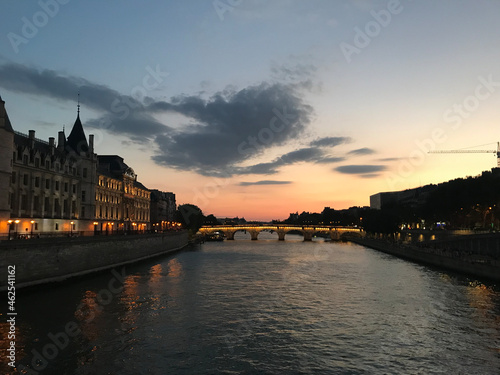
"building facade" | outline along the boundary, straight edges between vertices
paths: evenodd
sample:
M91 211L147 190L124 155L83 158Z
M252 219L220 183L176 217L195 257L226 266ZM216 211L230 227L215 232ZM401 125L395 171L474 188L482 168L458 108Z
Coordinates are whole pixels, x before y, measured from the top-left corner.
M125 164L123 158L117 155L99 155L98 160L97 177L98 181L95 198L96 204L96 210L95 214L97 231L123 231L127 232L136 231L143 232L150 229L150 192L144 185L137 181L137 176L132 168Z
M0 233L7 233L11 225L7 222L10 220L11 214L10 187L13 163L14 137L14 132L5 108L5 102L0 98L0 193Z
M47 141L36 138L34 129L25 134L14 131L6 110L4 101L0 100L0 238L27 238L45 235L88 235L121 231L146 231L150 229L150 191L138 181L135 173L118 155L97 155L94 151L94 135L89 135L88 142L78 113L70 134L66 137L64 130L59 132L57 140L51 136Z
M67 139L63 131L59 132L57 145L53 136L47 141L35 138L35 130L30 130L28 134L13 131L11 125L9 130L12 134L7 144L2 136L3 149L11 149L10 155L6 160L10 161L11 169L8 183L7 194L1 194L7 197L9 212L6 229L8 237L31 237L44 233L62 234L66 232L70 234L88 229L93 218L93 201L90 197L94 190L97 159L93 149L93 136L89 137L88 144L78 115L70 135ZM1 106L5 131L8 118L5 108L5 104L2 100ZM2 184L5 184L5 174L2 178Z
M157 231L161 231L171 229L174 225L175 219L176 203L175 194L171 192L165 192L154 189L155 190L151 190L151 221L152 229Z

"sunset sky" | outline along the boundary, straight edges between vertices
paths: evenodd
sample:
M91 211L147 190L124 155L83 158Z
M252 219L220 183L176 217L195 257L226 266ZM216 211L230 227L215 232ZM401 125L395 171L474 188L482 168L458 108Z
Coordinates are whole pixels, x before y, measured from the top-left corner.
M43 0L29 2L3 1L0 28L0 92L15 130L26 133L34 128L37 138L46 139L65 127L67 136L76 118L77 95L80 91L81 119L87 134L95 134L97 154L120 154L146 187L175 192L178 204L192 203L217 216L237 216L252 220L286 219L291 211L321 211L326 205L336 209L368 205L371 193L405 189L480 173L497 165L495 154L426 154L429 149L495 148L500 138L500 0L385 1L270 0L109 1Z

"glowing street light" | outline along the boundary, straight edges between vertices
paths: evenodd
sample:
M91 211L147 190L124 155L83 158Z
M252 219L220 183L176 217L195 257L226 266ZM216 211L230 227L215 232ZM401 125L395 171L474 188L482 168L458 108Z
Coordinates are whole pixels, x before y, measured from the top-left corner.
M8 233L8 240L10 240L10 234L13 220L8 220L8 225L9 223L8 228L9 226Z
M33 220L31 220L31 234L30 238L33 238L33 230L35 221Z
M18 233L17 235L18 229L18 225L20 221L19 219L18 219L13 222L16 224L15 227L15 239L17 239Z
M74 222L72 220L70 223L70 235L72 238L72 234Z

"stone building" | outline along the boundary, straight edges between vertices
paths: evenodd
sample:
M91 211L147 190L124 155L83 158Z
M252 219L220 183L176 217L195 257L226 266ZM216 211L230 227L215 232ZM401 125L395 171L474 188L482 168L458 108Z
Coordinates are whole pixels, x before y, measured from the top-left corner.
M174 225L172 224L175 220L175 216L176 206L175 194L171 192L165 192L154 189L155 190L151 190L151 221L152 229L159 230L165 230L169 229Z
M41 235L90 235L103 232L124 231L145 231L150 229L150 191L138 181L133 170L123 162L123 158L116 155L106 155L98 156L94 151L94 136L89 134L88 143L79 115L79 106L76 120L67 139L64 130L59 132L57 141L52 137L45 141L35 137L35 131L31 130L26 134L14 131L5 108L5 102L0 97L0 237L35 237Z
M0 98L0 193L0 233L5 233L8 231L11 209L10 198L10 186L13 164L14 132L5 108L5 102Z
M69 233L88 230L93 217L94 203L91 198L94 189L97 158L93 151L93 138L91 134L88 144L78 115L70 135L67 140L63 131L59 132L57 145L53 136L47 141L35 138L35 130L30 130L28 134L13 131L5 109L5 102L1 102L4 131L10 126L8 130L14 137L2 138L2 150L11 148L10 156L6 160L11 162L11 171L7 189L1 190L8 192L7 197L10 217L7 221L8 236L12 234L29 237L48 232L56 234ZM5 184L5 179L3 175L1 184Z
M137 176L132 168L125 164L123 158L117 155L99 155L97 172L98 178L98 184L96 188L96 211L95 216L98 227L97 231L109 231L113 230L126 231L144 231L150 229L150 192L144 185L137 181Z

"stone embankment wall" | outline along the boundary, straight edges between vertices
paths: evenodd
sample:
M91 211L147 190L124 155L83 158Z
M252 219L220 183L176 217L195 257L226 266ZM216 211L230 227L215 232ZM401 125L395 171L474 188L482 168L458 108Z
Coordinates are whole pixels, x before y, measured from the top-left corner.
M29 240L3 241L0 245L0 291L6 290L8 277L7 272L8 265L14 265L16 270L15 282L16 288L64 280L70 277L79 276L103 270L148 258L165 253L177 251L188 244L188 232L169 233L136 235L65 238L60 238Z
M352 239L351 241L401 258L447 269L468 275L500 281L500 238L497 234L495 237L471 238L474 236L465 236L462 238L433 243L422 243L418 244L398 243L389 240L368 238Z

